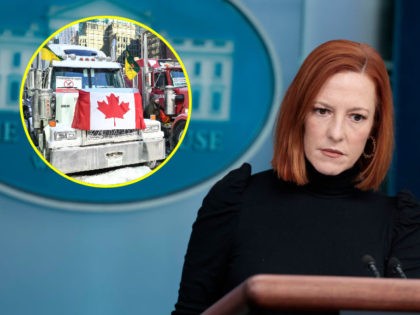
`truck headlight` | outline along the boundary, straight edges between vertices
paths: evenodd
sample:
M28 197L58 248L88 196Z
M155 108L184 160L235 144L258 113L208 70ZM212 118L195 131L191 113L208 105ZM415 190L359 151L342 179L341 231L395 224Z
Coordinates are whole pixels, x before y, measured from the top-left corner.
M143 132L148 133L160 131L160 125L150 125L152 126L147 126L143 131Z
M67 140L72 140L76 139L76 132L74 131L57 131L55 132L54 133L54 138L56 141Z
M66 137L69 141L70 140L76 139L76 132L74 131L70 131L66 132Z

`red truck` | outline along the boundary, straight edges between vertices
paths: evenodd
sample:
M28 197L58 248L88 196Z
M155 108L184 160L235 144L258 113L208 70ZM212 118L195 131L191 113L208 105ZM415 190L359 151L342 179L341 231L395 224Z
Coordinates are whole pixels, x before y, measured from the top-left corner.
M189 97L187 83L182 67L177 61L165 59L147 59L147 66L144 59L137 59L136 61L139 65L141 70L138 74L138 89L142 92L142 96L144 101L145 115L153 113L162 123L162 129L165 133L165 137L167 141L168 152L172 151L179 141L185 129L188 117L189 103Z

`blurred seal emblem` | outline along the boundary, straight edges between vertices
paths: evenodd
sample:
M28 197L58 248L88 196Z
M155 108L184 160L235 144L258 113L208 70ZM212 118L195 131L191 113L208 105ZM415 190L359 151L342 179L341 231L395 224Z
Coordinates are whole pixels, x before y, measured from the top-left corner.
M159 15L159 19L153 19L153 29L162 34L177 52L185 65L191 85L192 107L188 131L184 134L180 125L179 137L184 136L184 140L177 152L165 166L151 176L133 184L116 188L94 188L76 184L58 175L45 165L33 151L26 138L20 122L18 108L1 109L0 132L3 157L0 169L1 189L17 198L67 209L96 210L109 210L139 209L155 204L164 204L182 196L185 192L212 181L228 168L249 157L254 153L270 133L278 100L279 79L277 66L271 49L260 29L254 24L251 16L236 2L214 1L203 2L204 7L183 5L183 0L176 5L183 7L184 20L188 20L190 27L182 23L178 25L170 24L164 15L180 10L152 10L150 16ZM213 23L205 16L209 11L218 13L221 20L234 22L234 27ZM147 25L148 21L139 21Z

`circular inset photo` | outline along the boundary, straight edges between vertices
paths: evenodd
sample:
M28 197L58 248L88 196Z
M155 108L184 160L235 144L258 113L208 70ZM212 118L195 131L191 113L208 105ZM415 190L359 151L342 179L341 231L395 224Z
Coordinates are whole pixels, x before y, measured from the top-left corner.
M119 17L106 16L82 19L65 26L46 39L35 52L26 68L21 87L21 116L26 135L31 145L42 160L57 173L77 183L94 187L118 187L138 182L159 170L175 153L184 138L190 118L191 91L186 70L177 53L163 37L148 27L138 22Z

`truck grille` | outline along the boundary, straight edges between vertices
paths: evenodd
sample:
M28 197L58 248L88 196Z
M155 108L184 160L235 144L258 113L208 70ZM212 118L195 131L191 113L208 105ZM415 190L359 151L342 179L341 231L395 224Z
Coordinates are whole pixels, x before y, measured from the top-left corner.
M121 142L126 141L139 140L140 136L138 130L134 129L125 129L121 130L91 130L86 132L86 145L102 143L107 142Z
M87 138L90 140L97 139L122 137L127 136L138 135L138 131L135 129L124 129L122 130L93 130L87 131Z

